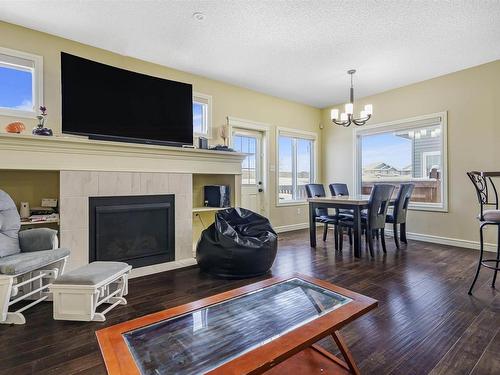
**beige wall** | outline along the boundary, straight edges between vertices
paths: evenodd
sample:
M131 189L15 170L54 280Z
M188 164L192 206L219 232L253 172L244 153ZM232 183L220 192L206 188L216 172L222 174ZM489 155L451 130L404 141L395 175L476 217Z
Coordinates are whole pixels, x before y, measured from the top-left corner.
M62 51L115 66L160 77L194 84L192 90L213 96L213 114L214 138L210 144L220 143L217 130L225 123L226 115L269 124L274 127L281 126L317 132L322 113L319 109L270 96L158 65L127 57L43 33L10 24L0 22L0 46L44 56L44 102L48 109L48 126L52 128L57 135L61 133L60 53ZM275 207L275 179L274 172L270 172L270 218L275 226L289 225L307 222L306 210L302 209L299 215L296 207ZM275 131L271 132L269 163L275 166ZM15 119L11 117L0 117L0 131L4 131L4 126ZM20 119L31 129L36 120Z
M465 173L471 170L500 170L500 124L498 115L500 108L500 60L497 61L368 97L356 101L356 107L361 108L369 102L374 105L374 116L369 123L374 124L443 111L448 112L448 169L449 213L411 211L409 215L408 232L471 241L479 241L478 226L475 217L478 211L478 205L473 187ZM324 127L322 133L323 155L323 183L346 181L352 188L353 178L353 129L330 125L330 108L323 109L322 120ZM489 233L488 242L496 243L493 233Z

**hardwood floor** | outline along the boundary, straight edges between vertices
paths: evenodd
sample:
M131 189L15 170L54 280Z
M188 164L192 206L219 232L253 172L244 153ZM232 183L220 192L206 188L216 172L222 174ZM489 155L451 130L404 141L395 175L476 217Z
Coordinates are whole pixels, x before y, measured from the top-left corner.
M500 293L490 287L492 271L483 269L476 285L474 296L468 296L467 291L476 266L477 251L413 241L406 248L396 251L392 238L387 238L388 252L385 256L379 247L373 260L364 251L362 260L355 260L346 240L343 253L335 253L331 233L325 244L318 234L318 249L309 248L307 230L280 234L278 257L272 270L273 275L299 272L323 279L379 300L379 308L346 327L342 332L363 374L500 374ZM208 296L269 277L241 280L220 280L202 273L195 267L131 280L127 306L117 308L109 314L106 323L85 323L53 321L51 303L43 303L26 313L27 323L23 326L0 326L0 374L106 374L94 332L98 329L153 312ZM332 342L325 340L322 344L333 350Z

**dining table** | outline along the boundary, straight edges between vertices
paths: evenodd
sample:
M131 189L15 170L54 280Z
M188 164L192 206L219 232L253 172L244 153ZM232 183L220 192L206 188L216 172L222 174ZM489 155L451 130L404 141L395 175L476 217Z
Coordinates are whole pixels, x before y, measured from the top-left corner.
M309 212L310 247L316 248L316 208L348 209L353 211L353 239L354 257L361 258L361 237L362 233L361 222L361 211L367 208L368 206L370 195L347 195L345 196L317 197L308 198ZM391 198L390 204L394 204L395 199Z

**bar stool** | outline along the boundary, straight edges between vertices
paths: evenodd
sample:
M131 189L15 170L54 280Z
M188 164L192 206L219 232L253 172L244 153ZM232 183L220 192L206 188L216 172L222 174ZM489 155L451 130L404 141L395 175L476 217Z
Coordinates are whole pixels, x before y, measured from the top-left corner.
M478 217L480 224L480 255L476 274L468 293L470 296L479 275L480 270L482 266L494 270L494 274L492 284L492 288L494 288L499 267L500 259L500 214L498 196L496 188L491 178L483 176L481 172L473 171L467 173L475 188L480 206L480 213ZM488 225L496 225L498 230L497 249L497 255L496 259L483 259L484 247L484 243L483 228ZM485 206L493 206L495 209L484 210ZM494 198L491 197L489 187L491 187ZM494 267L491 263L495 263Z

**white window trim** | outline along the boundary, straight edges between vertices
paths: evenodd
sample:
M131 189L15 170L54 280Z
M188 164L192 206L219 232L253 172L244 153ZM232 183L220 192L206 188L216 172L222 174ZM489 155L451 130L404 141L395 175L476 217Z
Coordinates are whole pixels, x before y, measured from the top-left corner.
M269 178L269 167L270 143L271 125L269 124L258 122L236 117L229 116L227 117L228 123L228 128L229 144L232 145L232 136L234 128L242 130L244 129L256 131L260 131L263 136L261 153L262 151L262 168L261 177L263 182L262 187L264 190L264 197L261 205L264 212L264 215L269 217L270 213L270 200L269 185L270 187ZM238 200L242 198L238 198Z
M264 153L261 149L263 146L263 138L264 136L261 130L252 130L243 128L231 127L231 145L233 145L233 138L236 136L242 136L246 137L255 138L256 136L255 132L259 132L259 139L257 139L256 152L255 151L256 163L255 169L256 175L256 184L244 184L242 178L242 186L253 185L251 186L257 185L257 180L262 182L263 176L262 178L263 172L263 167L261 163Z
M438 155L441 156L441 152L439 151L427 151L422 153L422 157L421 164L422 171L426 171L427 169L427 156L434 156Z
M442 184L442 203L433 203L411 202L409 206L410 210L430 211L441 212L448 212L448 161L447 138L447 111L435 113L383 123L366 125L362 127L354 129L353 144L353 159L354 181L353 180L354 191L359 194L361 191L361 158L357 157L361 154L360 144L359 140L361 135L371 135L391 131L410 129L418 126L419 122L424 123L432 119L440 118L441 132L441 148L442 152L441 156L442 168L441 172Z
M305 139L309 139L313 141L313 161L314 165L312 171L314 184L317 180L318 172L318 149L317 134L313 132L302 130L284 127L276 127L276 164L275 171L276 169L275 188L275 203L276 207L281 207L302 205L306 205L308 204L307 200L293 200L282 202L280 202L279 197L279 137L280 135L300 138Z
M197 92L193 92L193 102L205 103L206 101L208 107L207 114L207 131L206 133L194 132L193 130L193 135L196 137L204 137L208 139L212 139L212 102L213 100L211 95L209 95Z
M34 110L32 111L19 110L0 107L0 115L21 118L34 118L38 113L38 108L44 104L43 97L43 57L41 56L6 48L0 46L0 54L10 55L11 56L28 60L33 61L34 65L33 71L32 94Z

